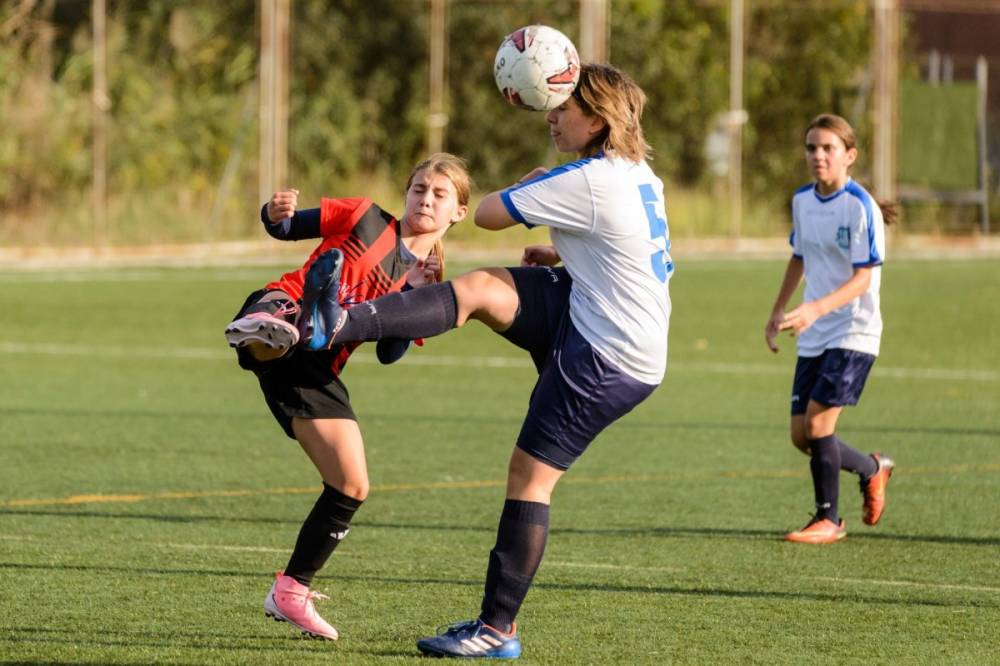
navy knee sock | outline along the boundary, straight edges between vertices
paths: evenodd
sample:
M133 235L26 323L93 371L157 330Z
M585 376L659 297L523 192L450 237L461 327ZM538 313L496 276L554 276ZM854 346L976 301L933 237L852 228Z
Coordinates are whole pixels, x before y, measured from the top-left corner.
M323 491L301 527L295 547L284 572L304 585L309 587L315 575L324 565L340 542L348 534L350 521L363 501L342 494L336 489L324 483Z
M877 472L877 464L872 456L861 452L848 445L834 435L836 441L840 452L841 469L857 474L863 480L867 480Z
M540 503L507 499L500 518L496 543L490 554L480 618L483 622L504 632L509 632L541 562L547 539L549 520L549 505Z
M810 468L812 475L817 511L816 516L821 519L825 518L837 523L839 519L838 511L839 477L841 466L841 459L838 441L834 435L807 440L811 450Z
M335 337L336 342L370 341L391 338L407 340L436 336L455 327L457 318L457 304L454 289L449 281L401 292L396 292L353 306L347 310L348 315L344 324Z

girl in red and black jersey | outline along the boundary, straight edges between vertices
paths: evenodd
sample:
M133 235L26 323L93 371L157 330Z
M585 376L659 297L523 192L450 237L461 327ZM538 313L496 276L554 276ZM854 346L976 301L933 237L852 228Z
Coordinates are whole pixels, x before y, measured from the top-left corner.
M395 291L440 281L444 269L442 238L450 227L465 217L472 183L461 158L441 152L416 165L407 183L404 215L399 221L366 198L323 199L319 209L297 210L297 190L276 192L260 211L268 234L281 240L322 239L301 268L284 275L250 295L226 331L226 339L236 349L240 365L256 374L269 409L289 437L296 439L322 476L323 491L303 524L288 564L278 575L263 604L267 615L290 623L311 636L335 640L338 631L317 614L312 600L322 595L309 590L313 579L348 531L351 518L368 495L369 485L362 436L345 387L338 375L358 343L350 343L315 353L296 348L300 335L296 326L307 272L314 262L327 260L331 248L338 248L343 254L339 301L345 304L362 302ZM377 350L381 359L393 353L391 344Z

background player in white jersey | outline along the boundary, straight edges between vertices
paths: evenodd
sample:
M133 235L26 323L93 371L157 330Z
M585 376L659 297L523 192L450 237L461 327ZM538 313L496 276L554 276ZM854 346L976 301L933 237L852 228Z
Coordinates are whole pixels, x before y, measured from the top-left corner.
M880 520L885 504L885 490L895 463L882 453L866 455L843 443L835 434L837 421L844 406L857 403L879 350L882 326L879 304L880 273L885 254L884 226L895 218L894 206L877 203L867 191L849 177L849 170L857 157L856 138L850 125L838 115L822 114L809 123L805 136L806 161L816 181L795 191L792 201L793 231L790 240L794 250L765 329L765 339L772 352L779 351L774 341L780 330L787 330L797 337L798 355L791 400L791 440L809 457L817 511L806 526L785 536L788 541L817 544L834 542L846 536L845 523L838 515L839 471L845 469L859 475L863 501L863 522L873 526ZM806 285L802 304L786 313L784 308L804 277Z
M333 299L317 310L312 324L317 335L341 342L392 338L407 339L437 335L475 318L530 353L540 374L509 464L506 499L499 523L496 543L490 554L480 616L417 642L421 652L438 656L514 658L522 651L514 621L541 561L548 534L550 497L559 479L599 433L651 394L665 374L669 312L668 281L672 272L662 183L645 162L649 149L639 124L646 96L630 78L611 66L586 64L574 95L546 116L552 141L560 152L576 153L580 159L549 171L538 167L512 187L486 195L475 213L476 225L497 230L519 224L549 226L553 245L526 248L521 267L477 269L455 280L369 301L343 311Z

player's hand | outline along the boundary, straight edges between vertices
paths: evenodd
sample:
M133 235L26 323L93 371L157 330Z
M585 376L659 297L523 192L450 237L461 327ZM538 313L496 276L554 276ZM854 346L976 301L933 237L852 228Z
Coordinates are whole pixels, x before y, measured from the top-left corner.
M287 189L289 190L280 191L273 194L267 205L267 212L268 218L273 225L293 216L297 206L297 198L299 191L295 189Z
M775 340L780 331L780 326L784 318L784 312L780 310L772 313L766 324L764 334L766 343L768 347L773 353L777 353L779 350Z
M549 171L547 168L539 166L534 169L527 174L520 178L517 182L519 184L523 183L545 174Z
M808 329L823 313L815 302L805 302L785 314L782 321L779 326L779 330L790 330L795 337Z
M560 257L554 246L548 245L527 246L522 253L521 266L554 266L559 263Z
M430 255L424 260L418 260L415 266L408 271L406 281L410 286L415 288L425 286L440 281L441 277L441 265L440 258L434 255Z

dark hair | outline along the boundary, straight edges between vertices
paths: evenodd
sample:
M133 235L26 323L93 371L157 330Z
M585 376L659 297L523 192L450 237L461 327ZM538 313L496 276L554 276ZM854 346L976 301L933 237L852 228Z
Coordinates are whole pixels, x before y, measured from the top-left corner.
M812 129L822 129L830 131L840 138L847 150L855 149L857 142L855 132L849 123L843 118L837 115L828 113L816 116L808 125L804 134L807 135ZM899 215L899 208L896 202L877 200L885 225L890 225L898 221Z

